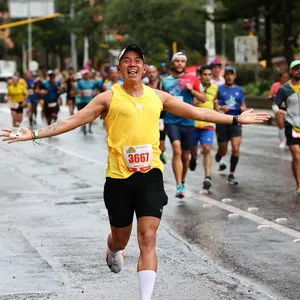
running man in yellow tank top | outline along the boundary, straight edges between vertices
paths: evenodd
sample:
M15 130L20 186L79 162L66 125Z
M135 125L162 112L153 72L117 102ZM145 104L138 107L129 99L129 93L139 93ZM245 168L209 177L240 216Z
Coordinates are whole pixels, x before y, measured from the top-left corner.
M203 191L208 191L211 186L211 149L213 144L214 138L215 127L214 123L208 122L199 121L195 121L194 138L193 143L193 147L191 150L191 158L189 166L190 170L194 171L197 165L199 143L201 148L201 152L203 156L203 165L205 176L203 183ZM197 71L198 76L200 81L204 88L205 97L205 101L200 101L196 98L194 98L194 105L197 107L218 110L218 102L216 98L217 96L218 88L217 84L211 83L212 70L210 65L202 65Z
M210 109L198 108L180 101L166 92L152 89L142 84L142 77L147 68L142 50L135 44L131 44L120 53L118 69L124 79L123 85L115 85L113 89L99 94L84 108L75 114L44 128L33 131L24 127L20 136L12 135L12 128L4 128L0 136L4 137L3 141L10 143L49 137L61 134L93 121L101 115L104 119L107 134L108 160L104 190L104 200L108 212L111 230L106 243L108 247L106 260L111 272L120 273L124 260L122 251L126 246L130 238L134 213L137 218L137 236L140 253L137 266L140 294L140 299L145 300L151 299L157 271L156 240L156 233L159 226L163 208L167 203L167 196L164 189L162 175L163 165L159 158L160 154L159 145L159 117L162 109L182 117L225 124L243 124L261 122L269 119L269 115L264 113L255 114L251 109L243 113L238 117L222 114Z

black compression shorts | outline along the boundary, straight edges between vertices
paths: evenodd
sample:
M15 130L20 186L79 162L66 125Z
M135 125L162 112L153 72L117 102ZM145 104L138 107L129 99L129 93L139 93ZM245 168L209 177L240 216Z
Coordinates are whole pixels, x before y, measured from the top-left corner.
M137 172L125 179L118 179L107 177L104 188L104 200L109 216L110 224L115 227L121 228L129 226L133 221L133 216L135 211L137 219L146 216L151 216L161 219L163 208L168 203L168 198L165 192L162 173L159 169L153 169L146 173Z

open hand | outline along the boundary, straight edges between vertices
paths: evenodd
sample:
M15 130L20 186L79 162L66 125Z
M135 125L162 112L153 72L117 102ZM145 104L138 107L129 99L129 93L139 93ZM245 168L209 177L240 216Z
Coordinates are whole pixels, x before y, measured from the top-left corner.
M4 128L2 129L2 133L0 133L0 137L5 137L1 140L4 141L10 143L8 144L21 141L32 140L33 138L33 134L31 130L30 129L19 127L21 128ZM13 129L19 129L20 133L18 136L14 134L15 130Z
M261 123L265 121L267 121L272 117L267 113L263 113L265 112L259 113L254 113L254 109L250 109L245 111L239 116L238 120L240 124L246 124L257 123Z

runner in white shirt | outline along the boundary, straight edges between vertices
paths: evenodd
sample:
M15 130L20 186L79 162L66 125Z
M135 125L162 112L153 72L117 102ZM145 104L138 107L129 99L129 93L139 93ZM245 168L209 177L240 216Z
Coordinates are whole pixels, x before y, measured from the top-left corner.
M212 72L212 76L211 83L213 83L219 86L225 83L225 79L224 78L221 74L222 69L222 65L220 61L216 59L217 60L213 60L210 64Z

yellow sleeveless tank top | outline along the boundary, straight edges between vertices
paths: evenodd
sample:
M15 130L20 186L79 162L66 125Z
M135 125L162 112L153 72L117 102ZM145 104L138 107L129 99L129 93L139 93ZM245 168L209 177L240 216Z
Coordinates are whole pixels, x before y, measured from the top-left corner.
M153 89L147 86L143 85L143 95L140 97L132 97L125 92L119 84L115 84L111 88L113 95L109 109L104 121L107 133L108 159L108 165L106 171L106 177L117 178L127 178L135 172L147 172L153 168L157 168L163 171L163 165L159 158L161 153L159 146L159 119L162 108L162 102Z

